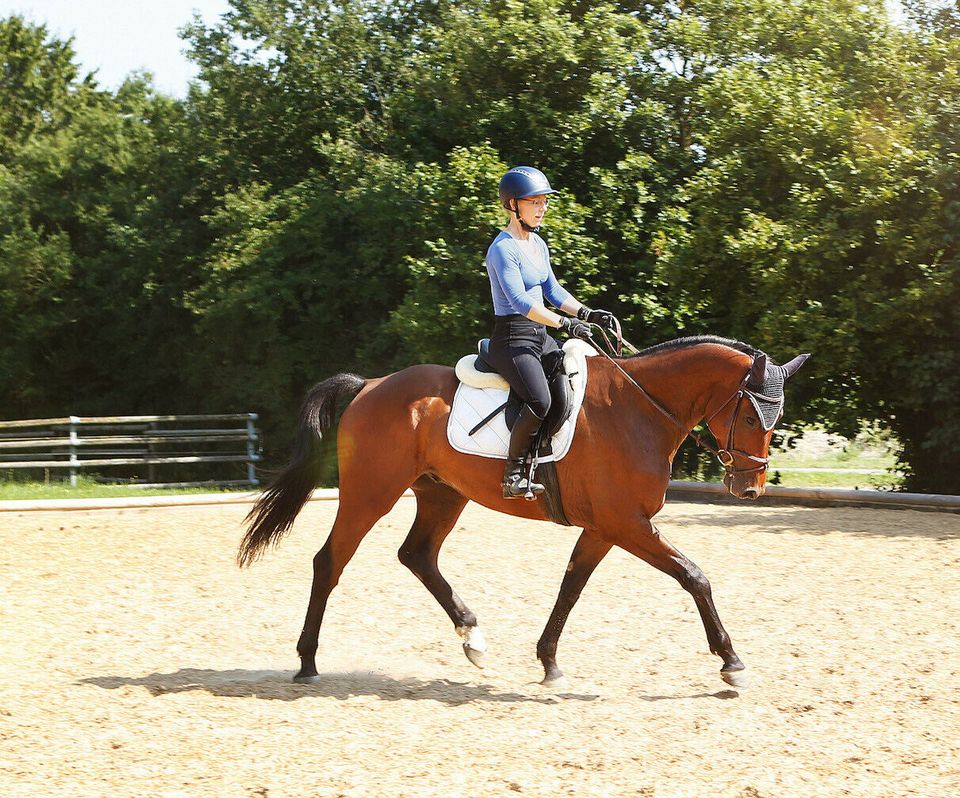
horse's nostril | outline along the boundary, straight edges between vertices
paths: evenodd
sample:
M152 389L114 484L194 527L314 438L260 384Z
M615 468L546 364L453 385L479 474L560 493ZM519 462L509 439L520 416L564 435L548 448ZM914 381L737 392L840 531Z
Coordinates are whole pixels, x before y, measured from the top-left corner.
M760 493L759 489L752 487L744 490L742 494L742 498L749 499L756 499L759 497Z

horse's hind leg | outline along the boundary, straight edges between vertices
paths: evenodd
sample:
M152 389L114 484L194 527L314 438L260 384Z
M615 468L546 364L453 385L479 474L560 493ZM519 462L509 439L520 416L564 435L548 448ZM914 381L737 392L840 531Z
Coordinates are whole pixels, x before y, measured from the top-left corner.
M745 667L733 649L732 641L722 624L713 601L710 583L700 568L670 544L649 519L643 518L640 530L635 527L624 532L607 538L661 571L675 578L694 599L702 620L711 652L722 658L724 663L720 671L722 679L736 688L746 686Z
M293 681L312 682L318 677L315 661L319 632L327 602L345 567L355 553L362 539L377 521L390 510L402 494L403 488L398 487L394 494L387 494L382 491L370 490L364 494L344 489L343 473L341 473L341 490L340 503L335 521L327 541L313 559L313 578L309 603L303 629L297 645L298 653L301 659L301 667Z
M411 530L398 551L399 559L425 586L452 620L457 631L463 639L464 653L475 666L481 667L486 645L475 616L443 577L438 568L438 556L441 547L463 510L467 499L452 488L423 476L413 487L417 500L417 514Z
M575 546L562 581L558 597L537 646L537 655L544 668L545 674L542 684L549 687L556 687L564 684L564 677L557 665L556 658L558 642L568 617L592 573L612 547L612 544L598 538L584 530Z

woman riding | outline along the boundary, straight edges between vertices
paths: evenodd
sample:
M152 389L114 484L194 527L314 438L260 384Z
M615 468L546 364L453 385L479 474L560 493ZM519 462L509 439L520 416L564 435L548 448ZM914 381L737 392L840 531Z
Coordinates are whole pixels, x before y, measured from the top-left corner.
M499 182L500 203L511 215L509 222L493 241L486 254L486 268L490 279L495 319L487 360L508 382L524 403L512 429L502 487L505 499L544 492L543 484L529 483L524 470L526 455L541 424L550 409L551 396L541 357L558 350L559 346L547 332L547 327L559 329L571 336L585 339L590 337L590 323L611 328L617 323L613 314L604 310L591 310L582 304L560 285L552 270L548 247L537 233L549 203L549 195L556 193L543 173L533 167L519 166L508 171ZM574 318L561 316L544 306L545 300Z

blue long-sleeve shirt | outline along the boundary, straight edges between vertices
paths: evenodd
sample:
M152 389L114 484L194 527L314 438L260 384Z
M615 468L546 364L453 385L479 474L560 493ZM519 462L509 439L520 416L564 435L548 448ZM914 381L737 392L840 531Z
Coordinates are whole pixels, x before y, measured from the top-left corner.
M544 297L558 309L571 296L559 283L553 272L546 243L536 233L529 234L536 257L530 257L517 241L507 231L502 231L494 240L488 249L485 261L490 280L494 311L497 316L520 314L526 317L533 306L544 307Z

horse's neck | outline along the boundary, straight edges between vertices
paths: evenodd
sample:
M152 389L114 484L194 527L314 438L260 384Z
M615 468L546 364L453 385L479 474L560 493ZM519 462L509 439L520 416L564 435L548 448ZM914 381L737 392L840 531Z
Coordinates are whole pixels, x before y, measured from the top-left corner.
M664 351L621 361L626 371L666 410L687 430L694 426L721 402L725 400L736 391L752 359L747 354L723 345L710 343Z

